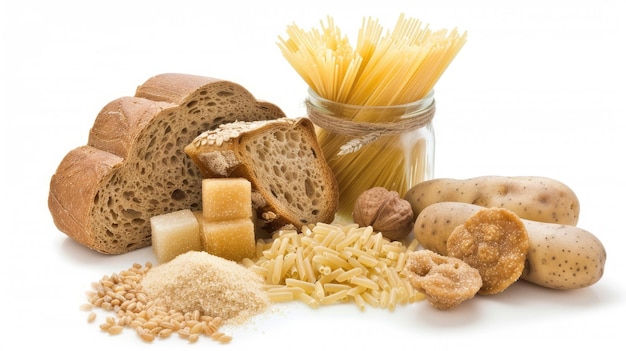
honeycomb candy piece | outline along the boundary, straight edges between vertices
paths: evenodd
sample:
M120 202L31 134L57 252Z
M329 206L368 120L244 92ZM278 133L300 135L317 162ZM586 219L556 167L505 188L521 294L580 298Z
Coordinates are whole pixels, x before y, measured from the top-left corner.
M528 233L521 219L512 211L502 208L487 208L479 211L467 219L465 223L455 228L450 235L447 242L447 249L448 255L462 260L479 271L482 278L482 286L478 293L482 295L496 294L503 291L513 283L518 280L523 271L526 257L529 247Z
M426 299L436 308L442 310L448 310L455 307L464 301L473 298L480 289L482 281L479 271L459 259L440 255L430 250L420 250L409 253L404 270L410 284L418 291L425 295Z

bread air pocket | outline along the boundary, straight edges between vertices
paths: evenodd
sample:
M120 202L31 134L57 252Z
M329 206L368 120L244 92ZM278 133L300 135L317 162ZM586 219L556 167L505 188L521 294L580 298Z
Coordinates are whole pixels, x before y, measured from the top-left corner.
M48 205L54 222L58 229L81 244L104 254L118 254L149 246L151 242L150 217L183 209L200 210L202 175L183 149L201 133L225 123L236 121L267 120L284 117L282 110L273 104L257 100L250 92L236 83L213 78L182 74L167 73L153 77L137 88L135 96L116 99L105 106L97 116L90 132L87 145L75 148L66 155L51 178Z

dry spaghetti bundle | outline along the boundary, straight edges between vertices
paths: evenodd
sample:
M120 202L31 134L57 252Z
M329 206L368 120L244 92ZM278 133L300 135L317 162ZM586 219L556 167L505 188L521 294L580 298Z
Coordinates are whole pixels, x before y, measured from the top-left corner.
M334 172L340 187L340 216L348 216L358 195L371 187L380 186L403 194L414 184L432 175L429 158L434 151L431 138L424 134L432 133L430 121L434 113L434 100L432 93L434 86L466 41L466 33L444 30L433 31L419 20L401 15L394 28L384 33L378 20L364 17L355 48L329 16L326 25L321 21L321 29L304 30L295 25L287 26L288 39L281 38L278 44L284 56L310 88L311 93L307 103L310 117L318 126L318 137L326 158Z

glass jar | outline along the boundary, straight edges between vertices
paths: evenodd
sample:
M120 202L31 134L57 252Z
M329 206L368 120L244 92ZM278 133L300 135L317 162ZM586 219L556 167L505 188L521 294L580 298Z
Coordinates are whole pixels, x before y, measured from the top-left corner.
M431 179L434 175L435 136L432 121L435 111L434 91L429 92L425 97L417 101L401 105L379 106L359 106L334 102L321 97L310 89L306 100L307 114L316 126L319 143L326 159L337 179L339 190L339 206L337 216L338 221L351 221L353 208L357 197L366 190L375 187L383 187L391 191L397 191L401 198L414 185L425 180Z

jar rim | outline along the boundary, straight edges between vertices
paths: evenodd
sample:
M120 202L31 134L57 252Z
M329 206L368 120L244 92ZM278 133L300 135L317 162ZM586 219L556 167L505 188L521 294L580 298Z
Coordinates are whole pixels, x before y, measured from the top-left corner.
M402 104L394 105L357 105L339 102L335 101L322 97L316 93L313 89L309 87L308 92L309 96L322 103L339 105L350 108L360 108L383 109L398 109L415 107L428 102L429 104L434 98L434 89L430 90L424 97L418 100L411 102Z

